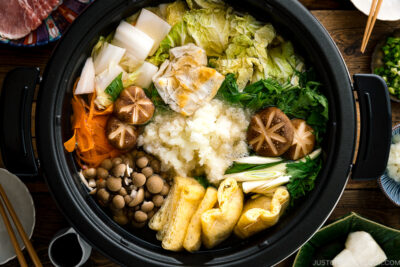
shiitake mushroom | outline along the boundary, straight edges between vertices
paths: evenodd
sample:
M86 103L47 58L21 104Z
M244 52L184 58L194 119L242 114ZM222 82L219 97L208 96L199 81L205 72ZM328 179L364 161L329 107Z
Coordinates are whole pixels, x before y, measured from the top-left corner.
M288 150L292 143L294 135L294 128L289 118L279 109L275 107L269 107L258 112L252 117L249 128L247 132L247 139L248 143L258 155L270 157L268 156L280 156Z
M153 103L146 95L143 89L137 86L130 86L122 91L119 97L115 102L114 109L114 114L122 121L126 123L137 125L143 124L150 120L154 113L155 108Z
M302 158L312 152L315 144L315 136L312 127L307 124L305 120L299 119L294 119L291 121L294 128L294 136L292 144L285 154L285 157L292 160L296 160Z
M110 117L107 124L107 138L111 145L120 150L129 150L133 148L136 144L136 142L138 135L137 129L133 126L125 123L114 117ZM113 163L114 166L119 164L123 161L122 160L117 164Z

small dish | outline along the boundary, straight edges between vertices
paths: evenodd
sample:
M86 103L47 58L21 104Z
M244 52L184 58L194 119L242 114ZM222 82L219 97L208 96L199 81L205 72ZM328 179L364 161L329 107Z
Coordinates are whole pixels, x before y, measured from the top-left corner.
M365 218L353 212L322 228L301 248L297 254L292 267L315 266L331 266L331 262L335 256L341 252L344 248L344 245L348 235L352 232L359 231L364 231L370 234L384 251L388 259L386 262L398 261L400 257L400 252L399 248L400 242L400 230L393 229Z
M382 60L384 56L382 51L381 49L385 44L388 37L392 36L396 37L400 37L400 29L398 29L387 35L381 40L377 43L373 51L371 58L371 63L370 65L372 74L373 73L375 73L375 68L379 67L384 64ZM400 103L400 99L389 93L390 99L395 102Z
M4 169L0 169L0 182L4 189L25 231L29 238L29 240L32 236L35 224L35 212L33 200L26 186L18 177ZM0 218L0 265L4 264L10 260L16 257L15 252L2 220ZM19 236L14 224L12 223L13 228L18 240L19 246L23 249L26 247Z
M29 47L40 46L45 45L51 42L58 40L67 29L68 27L75 19L93 0L64 0L47 18L43 20L41 25L35 30L26 36L17 40L11 40L4 38L0 37L0 43L8 44L12 46L23 47Z
M387 0L383 1L379 12L377 18L378 20L389 21L395 21L400 19L400 1L396 0ZM363 13L368 16L370 11L370 10L373 0L351 0L351 1L357 9Z
M395 205L400 207L400 183L389 177L387 171L385 171L385 172L378 180L379 187L381 188L383 192L391 202L393 202ZM393 141L393 137L398 134L400 134L400 124L397 125L392 128L392 143Z
M64 229L60 230L52 239L49 245L48 250L48 255L51 262L55 267L70 266L82 266L89 258L91 254L92 248L83 238L79 236L77 232L71 227ZM65 247L70 248L65 252Z

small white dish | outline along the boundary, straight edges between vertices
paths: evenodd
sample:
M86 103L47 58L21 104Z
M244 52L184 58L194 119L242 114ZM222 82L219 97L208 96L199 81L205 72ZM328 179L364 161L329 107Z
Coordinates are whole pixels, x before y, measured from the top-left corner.
M400 20L400 1L398 0L383 0L380 10L377 17L378 20L391 21ZM372 0L351 0L351 1L355 6L355 7L366 15L368 16L371 8Z
M18 177L4 169L0 168L0 183L3 187L24 229L30 239L32 236L35 224L35 212L33 200L26 186ZM16 255L8 234L2 219L0 219L0 265L4 264L16 257ZM12 224L13 228L18 240L19 245L23 250L25 247L13 223Z

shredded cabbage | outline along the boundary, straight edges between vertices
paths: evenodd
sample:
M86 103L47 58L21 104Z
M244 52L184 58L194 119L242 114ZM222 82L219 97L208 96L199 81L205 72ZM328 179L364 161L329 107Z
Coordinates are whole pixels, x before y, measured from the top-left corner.
M246 86L262 79L272 78L283 84L288 82L296 86L299 81L294 70L303 71L304 64L302 59L295 54L292 44L276 34L274 27L269 23L265 24L258 21L251 15L239 15L219 0L186 0L189 10L186 10L185 4L180 1L170 4L167 8L171 14L170 20L174 25L170 32L160 45L154 56L149 58L148 61L158 66L169 57L168 49L193 42L205 50L209 59L209 65L224 75L232 72L237 80L239 91L243 90ZM179 18L176 14L183 18L178 22Z
M207 8L209 9L222 8L225 6L224 2L221 0L186 0L187 3L190 8L190 9Z
M179 0L167 5L166 10L166 21L172 26L181 21L183 16L188 9L186 3L180 0Z
M231 14L230 10L216 9L196 9L186 13L183 18L187 25L188 32L193 38L197 46L202 47L206 52L208 56L215 56L217 57L222 56L228 45L231 27L230 26L230 18Z

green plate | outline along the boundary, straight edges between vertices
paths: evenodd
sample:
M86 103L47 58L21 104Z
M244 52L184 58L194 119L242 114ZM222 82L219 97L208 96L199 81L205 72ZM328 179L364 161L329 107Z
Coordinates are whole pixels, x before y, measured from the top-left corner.
M299 251L294 262L293 267L324 266L331 266L331 260L344 249L344 244L349 233L357 231L363 231L367 232L371 235L384 251L388 259L386 263L390 264L384 266L400 266L400 230L393 229L362 217L354 212L320 229Z

